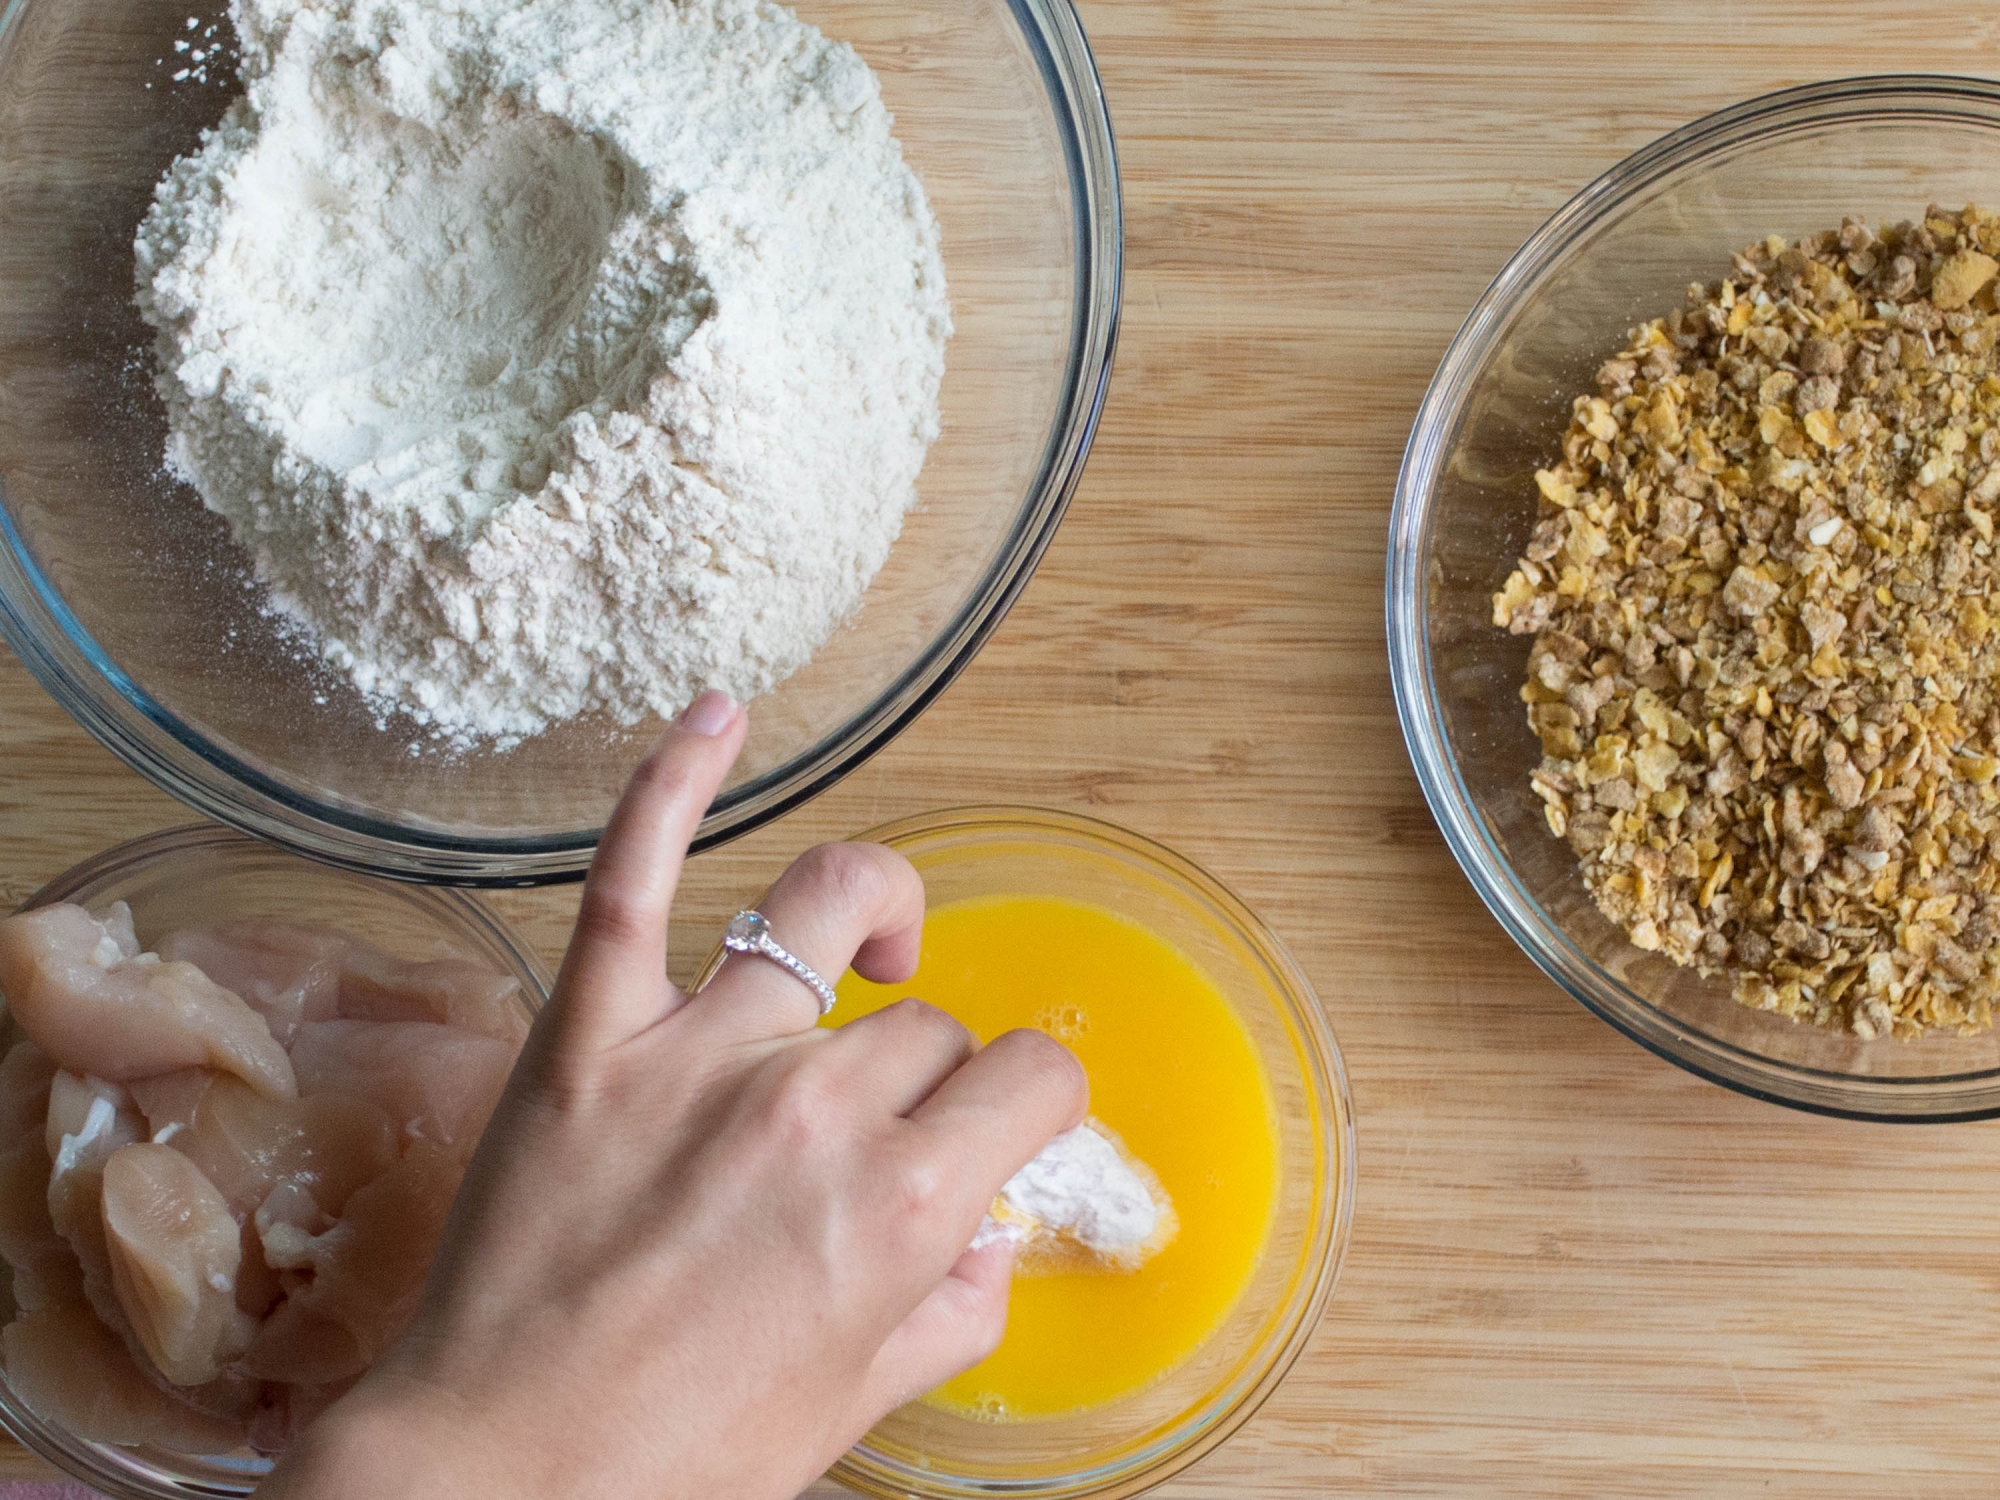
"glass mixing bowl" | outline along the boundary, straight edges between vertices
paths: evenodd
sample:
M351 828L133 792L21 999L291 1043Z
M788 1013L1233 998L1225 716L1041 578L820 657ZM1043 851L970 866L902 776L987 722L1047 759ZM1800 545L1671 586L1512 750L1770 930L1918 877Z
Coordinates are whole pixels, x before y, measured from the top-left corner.
M524 1005L531 1015L545 1002L552 979L543 962L496 915L469 893L372 880L310 861L210 824L169 829L114 847L80 864L34 893L23 909L67 901L93 907L121 899L130 905L140 942L148 944L177 927L247 919L302 920L353 932L404 958L458 957L477 961L519 980ZM88 1441L38 1416L16 1397L0 1373L0 1427L38 1455L115 1500L169 1500L250 1494L271 1463L246 1449L238 1454L196 1457L153 1447L126 1448Z
M152 391L149 333L133 309L133 233L158 178L237 92L219 0L164 7L121 0L14 0L0 11L0 405L0 627L31 671L92 734L146 777L205 814L325 860L400 878L521 885L580 874L616 793L656 727L568 723L504 753L414 754L408 721L382 732L346 678L300 660L260 611L245 556L194 492L163 475L164 413ZM1109 374L1120 285L1120 209L1110 125L1086 39L1067 0L799 0L794 9L868 60L939 219L956 326L942 392L944 427L920 479L920 503L857 614L804 669L753 704L748 748L703 826L698 847L740 834L821 791L894 737L966 666L1021 590L1053 533L1084 463ZM174 42L213 26L224 45L183 80Z
M1144 1390L1074 1415L995 1424L915 1403L890 1416L832 1469L830 1478L880 1500L1129 1496L1151 1487L1193 1462L1233 1433L1272 1392L1301 1351L1329 1295L1348 1236L1355 1176L1351 1111L1340 1057L1309 983L1280 943L1235 896L1191 862L1130 832L1084 817L1026 808L975 807L918 815L860 836L901 850L923 876L929 905L1004 893L1065 897L1110 910L1172 943L1219 988L1251 1035L1272 1090L1280 1149L1280 1187L1269 1237L1252 1280L1221 1326L1191 1357Z
M1867 1042L1737 1005L1727 986L1634 948L1585 894L1569 847L1550 836L1528 779L1541 754L1518 697L1530 644L1491 625L1491 597L1511 571L1538 513L1533 473L1557 453L1574 395L1595 391L1594 372L1634 325L1676 308L1689 282L1718 280L1734 251L1773 232L1791 239L1862 215L1872 224L1917 218L1929 204L2000 203L2000 85L1973 78L1902 76L1839 80L1770 94L1701 119L1639 151L1590 185L1537 231L1504 267L1448 349L1415 421L1396 491L1387 570L1387 625L1394 689L1405 736L1424 792L1454 854L1501 925L1554 981L1625 1034L1693 1072L1758 1097L1830 1114L1898 1120L1947 1120L2000 1115L2000 1033Z

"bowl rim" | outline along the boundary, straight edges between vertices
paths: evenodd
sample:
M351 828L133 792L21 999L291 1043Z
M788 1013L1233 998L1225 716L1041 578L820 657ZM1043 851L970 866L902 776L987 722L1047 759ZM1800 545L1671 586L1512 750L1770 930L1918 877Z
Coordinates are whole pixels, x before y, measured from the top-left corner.
M1494 918L1537 967L1579 1003L1648 1050L1696 1075L1757 1099L1827 1116L1898 1123L1939 1123L2000 1117L2000 1070L1888 1080L1785 1063L1709 1035L1670 1016L1599 966L1542 909L1520 881L1470 795L1446 736L1428 640L1430 500L1468 402L1496 340L1575 238L1650 188L1722 151L1833 124L1856 124L1885 119L1931 119L2000 128L2000 82L1948 74L1881 74L1840 78L1774 91L1702 116L1637 150L1594 179L1546 220L1505 263L1472 308L1447 348L1414 418L1395 487L1385 569L1385 623L1393 695L1406 746L1426 800L1457 863Z
M1304 1086L1318 1107L1320 1167L1316 1185L1328 1207L1309 1235L1303 1261L1308 1268L1282 1312L1283 1328L1264 1363L1238 1377L1164 1437L1096 1468L1046 1480L981 1479L916 1468L873 1454L864 1441L835 1463L828 1477L868 1495L959 1500L1005 1495L1051 1500L1108 1500L1138 1494L1183 1471L1232 1436L1278 1388L1317 1330L1349 1248L1356 1183L1356 1135L1351 1091L1345 1065L1316 990L1286 945L1234 891L1196 862L1158 841L1107 820L1029 804L959 805L897 818L854 837L895 847L954 831L1005 831L1035 842L1072 841L1135 863L1197 899L1258 958L1300 1036Z
M146 1469L142 1451L87 1440L30 1410L13 1394L0 1371L0 1430L62 1472L118 1500L158 1500L165 1496L248 1496L265 1475L245 1462L241 1487L217 1477L200 1480L156 1476ZM73 899L94 885L126 872L188 854L248 855L296 862L302 876L323 881L373 883L366 874L326 864L213 823L178 825L118 843L83 860L45 883L11 910L19 912ZM525 1002L537 1012L547 1003L554 979L538 951L472 892L454 888L395 886L400 896L427 908L443 929L473 933L509 958L515 976L526 981Z
M918 656L857 712L789 760L720 795L703 818L691 849L698 853L754 830L827 790L905 730L962 672L1008 613L1040 561L1079 483L1106 399L1120 321L1123 259L1122 194L1115 139L1100 75L1073 0L1006 0L1006 9L1035 60L1063 149L1074 252L1071 328L1054 420L1007 536L958 609ZM9 509L0 504L0 632L39 683L92 736L145 779L205 816L326 863L389 879L470 886L515 887L581 880L603 827L535 836L473 836L394 821L298 791L210 741L139 686L93 638L31 555ZM0 10L0 49L4 47L28 0L12 0Z

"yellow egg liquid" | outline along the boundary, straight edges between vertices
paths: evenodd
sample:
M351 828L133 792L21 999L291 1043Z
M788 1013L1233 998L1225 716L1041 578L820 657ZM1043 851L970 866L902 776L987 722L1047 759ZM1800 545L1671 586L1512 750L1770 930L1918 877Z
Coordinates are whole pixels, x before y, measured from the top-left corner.
M910 994L954 1015L983 1041L1015 1027L1041 1028L1071 1047L1089 1072L1090 1108L1157 1177L1179 1218L1176 1237L1135 1271L1081 1270L1016 1271L1005 1338L993 1356L931 1393L931 1404L997 1421L1052 1416L1101 1404L1148 1385L1182 1362L1220 1325L1251 1279L1266 1240L1279 1178L1275 1110L1255 1045L1227 1001L1192 962L1152 933L1103 909L1062 899L1006 896L945 904L926 915L921 966L909 983L879 987L848 973L839 984L840 1016L850 1020Z

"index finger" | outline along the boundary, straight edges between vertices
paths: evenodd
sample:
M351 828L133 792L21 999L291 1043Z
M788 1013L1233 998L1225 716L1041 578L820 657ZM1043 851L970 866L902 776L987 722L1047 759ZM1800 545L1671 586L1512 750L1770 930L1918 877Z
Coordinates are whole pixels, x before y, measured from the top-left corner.
M676 998L666 976L668 915L689 844L741 748L747 729L747 715L728 695L711 691L696 698L642 761L609 820L587 877L572 938L557 985L555 1002L571 1037L586 1036L595 1044L615 1045L662 1018Z
M1088 1107L1088 1082L1082 1064L1070 1050L1041 1031L1025 1028L1006 1032L980 1049L907 1115L908 1124L919 1138L919 1147L969 1186L982 1213L1005 1182L1056 1136L1082 1122Z

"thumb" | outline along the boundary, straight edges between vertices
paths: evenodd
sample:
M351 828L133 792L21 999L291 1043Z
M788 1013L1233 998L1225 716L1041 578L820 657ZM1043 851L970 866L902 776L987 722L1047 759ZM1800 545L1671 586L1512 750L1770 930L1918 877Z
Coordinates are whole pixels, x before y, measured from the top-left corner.
M965 1252L942 1281L906 1317L885 1340L870 1367L864 1389L870 1424L975 1365L997 1349L1005 1329L1013 1258L1013 1248L1004 1242Z

